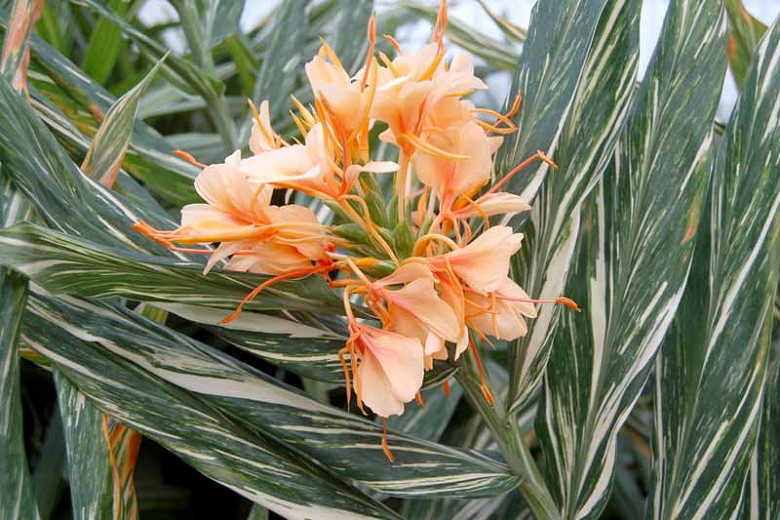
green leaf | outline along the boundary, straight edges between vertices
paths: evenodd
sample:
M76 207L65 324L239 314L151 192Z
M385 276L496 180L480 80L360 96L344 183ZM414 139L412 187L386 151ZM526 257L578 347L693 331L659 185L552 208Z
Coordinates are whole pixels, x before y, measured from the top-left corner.
M729 57L731 69L738 87L741 89L755 50L762 36L767 31L767 26L750 14L744 6L742 0L726 0L726 5L732 29L729 46Z
M107 187L112 187L116 180L131 138L137 115L140 97L154 78L163 61L161 59L136 86L116 101L108 111L92 141L81 168L83 173Z
M713 140L712 124L726 67L727 20L721 1L677 0L670 5L661 38L612 160L585 215L579 257L566 292L583 306L584 312L562 314L544 381L536 427L547 463L547 483L565 518L597 518L608 500L615 463L617 434L645 384L656 353L678 307L686 283L709 176L709 158Z
M751 518L762 518L768 520L776 518L780 513L780 452L778 448L780 444L780 365L776 361L770 368L763 398L761 424L757 444L752 456L750 474L748 479L750 496L749 513Z
M117 341L132 349L149 340L141 329L136 329L136 338L114 337L110 346L95 334L116 333L121 322L107 324L112 330L93 329L89 334L79 328L83 323L77 320L67 322L61 312L74 306L37 298L30 302L23 335L25 342L47 357L64 375L100 409L169 449L195 468L245 497L287 517L302 518L329 515L334 518L398 518L391 511L283 446L279 442L235 421L191 391L186 390L117 355L114 349L124 349ZM221 372L209 372L209 366L201 364L198 372L207 380L229 382ZM149 324L153 323L128 311L121 319L128 323L134 320ZM170 377L179 373L186 378L186 366L165 373ZM82 302L81 304L106 313L109 307L98 307ZM93 325L101 324L98 315L93 315Z
M121 36L121 28L114 22L105 18L100 18L92 30L82 64L83 71L100 84L105 84L111 74L123 43ZM129 8L130 0L109 0L107 7L115 12L120 16L124 16Z
M24 273L39 285L54 293L74 294L90 298L118 296L150 302L188 303L224 308L226 317L237 306L248 292L268 278L260 275L215 271L202 275L203 265L167 257L133 253L126 250L104 247L88 241L29 224L23 223L0 231L0 262ZM246 305L246 310L271 309L300 310L339 313L343 310L342 302L320 277L312 276L298 281L283 281L268 288Z
M518 94L524 96L520 112L515 118L519 130L506 138L496 157L496 177L503 176L521 162L540 150L555 160L557 143L593 40L598 22L607 0L546 0L536 3L532 13L532 21L521 59L515 71L513 82L507 104L511 105ZM547 163L533 164L508 182L506 191L520 194L531 204L549 169Z
M710 196L709 220L703 223L690 280L677 318L656 365L656 421L654 518L723 517L739 509L761 419L763 399L774 398L764 390L771 337L772 315L780 265L780 120L780 23L776 23L761 43L745 79L743 91L722 141L713 173Z
M600 18L593 44L584 64L564 126L558 138L556 157L558 168L547 176L538 196L530 218L531 237L530 271L524 281L525 288L534 298L553 299L563 294L576 240L580 232L580 205L598 181L612 156L618 135L624 125L635 90L634 84L639 54L639 18L642 2L635 0L609 1ZM530 334L509 344L509 362L511 377L508 405L510 409L522 406L538 386L548 359L560 313L572 312L555 304L539 307L539 316L532 322Z
M425 405L425 407L408 407L402 415L388 418L388 424L389 428L415 437L438 442L448 425L463 394L463 388L453 379L450 383L450 393L449 397L440 387L420 391Z
M241 15L244 9L244 0L206 0L202 9L202 21L204 28L204 33L211 46L215 46L226 38L239 32L240 28L239 23Z
M388 442L397 459L394 463L387 462L381 446L382 429L372 422L324 404L218 351L124 309L105 303L92 303L68 297L55 300L36 296L30 309L42 322L25 330L25 340L63 369L69 378L73 372L62 367L78 366L79 375L92 378L89 374L112 374L112 383L120 365L131 364L146 377L167 381L165 397L174 403L180 393L222 410L236 420L293 449L317 460L339 477L355 480L378 491L397 496L494 496L515 487L518 481L503 464L477 452L460 450L391 432ZM37 329L46 330L55 327L89 341L89 351L56 341L43 342L32 337ZM108 409L109 413L146 435L150 432L119 411ZM194 417L186 419L171 411L176 423L198 429L202 421ZM140 390L147 385L137 381L131 385ZM92 393L76 380L77 386L87 394ZM120 402L114 394L105 404ZM226 443L226 434L220 434L220 447Z

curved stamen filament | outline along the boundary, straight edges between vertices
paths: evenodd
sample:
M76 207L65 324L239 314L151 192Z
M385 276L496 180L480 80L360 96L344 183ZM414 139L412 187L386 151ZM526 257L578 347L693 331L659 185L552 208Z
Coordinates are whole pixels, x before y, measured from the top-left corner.
M391 463L395 461L395 457L389 449L388 436L387 418L382 418L383 425L383 429L382 448L384 453L387 458Z
M473 355L478 369L480 379L481 389L486 400L491 407L494 406L494 400L491 391L487 384L483 368L480 357L471 333L468 334L469 342L469 347Z
M360 91L363 92L367 83L369 70L373 60L376 41L376 15L372 14L369 20L367 31L367 34L369 42L369 46L366 63L361 81Z
M413 251L413 256L418 256L422 253L422 248L429 242L432 240L438 241L443 243L450 247L453 250L458 249L459 245L451 239L443 235L434 233L429 233L417 239L414 246Z
M333 265L326 265L324 266L318 266L302 269L293 270L286 273L275 276L265 281L259 285L243 298L234 312L229 316L220 321L221 324L227 324L233 321L241 314L243 307L264 290L274 284L286 280L323 272L331 269Z
M455 154L447 152L425 142L416 135L407 132L396 136L396 139L399 143L406 142L416 149L421 150L431 155L442 158L456 160L463 160L471 158L467 155Z
M189 153L183 150L178 149L173 151L173 154L182 159L202 169L207 167L207 165L203 163L198 161Z
M486 193L487 194L493 193L503 186L510 179L518 172L535 160L540 159L552 167L557 169L557 165L541 151L537 151L536 153L519 164L514 168L499 181L490 188Z

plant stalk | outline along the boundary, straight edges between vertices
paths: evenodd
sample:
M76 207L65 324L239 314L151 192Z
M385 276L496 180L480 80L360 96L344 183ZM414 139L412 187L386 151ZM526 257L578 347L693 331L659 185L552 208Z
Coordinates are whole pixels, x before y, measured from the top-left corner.
M203 33L199 15L195 3L190 0L182 0L174 3L180 18L182 28L195 62L211 76L216 76L216 71L210 47L210 43ZM218 94L204 93L203 97L206 103L209 115L228 153L234 151L236 144L236 138L234 125L228 108L223 96Z
M494 435L500 450L505 460L515 474L522 477L518 489L537 519L552 520L561 520L562 517L527 446L523 442L515 420L511 418L505 419L500 418L497 413L498 406L494 407L490 406L484 397L480 385L471 377L462 370L457 373L456 377L464 388L469 399Z

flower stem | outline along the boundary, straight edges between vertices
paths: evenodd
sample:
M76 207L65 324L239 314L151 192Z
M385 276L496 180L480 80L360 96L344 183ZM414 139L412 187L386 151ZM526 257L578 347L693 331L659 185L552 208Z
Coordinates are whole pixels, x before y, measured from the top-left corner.
M505 460L515 474L522 478L518 488L526 502L533 512L536 518L548 520L560 520L562 517L528 448L524 443L521 437L516 420L512 416L504 420L498 416L497 410L504 409L499 406L493 407L489 405L484 396L480 386L472 377L461 370L455 375L464 388L467 396L494 435L500 450Z

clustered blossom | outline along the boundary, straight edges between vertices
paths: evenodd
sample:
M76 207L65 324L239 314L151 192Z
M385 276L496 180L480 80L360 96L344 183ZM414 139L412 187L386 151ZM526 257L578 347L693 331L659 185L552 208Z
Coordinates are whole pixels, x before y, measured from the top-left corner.
M478 108L463 97L487 86L475 76L471 55L459 52L447 64L443 43L447 5L443 1L431 43L415 51L403 52L395 40L386 36L395 50L395 58L375 52L375 22L372 16L368 32L370 47L365 66L351 77L327 43L305 67L314 95L311 107L292 98L297 110L292 116L303 138L289 143L272 129L267 100L256 110L247 158L237 150L222 163L204 167L194 184L205 203L183 207L180 228L161 232L140 221L134 228L172 249L210 254L206 272L222 260L226 269L269 275L224 322L234 319L245 303L274 282L317 274L342 291L350 336L340 353L349 402L354 388L357 405L365 414L364 405L383 418L403 413L405 404L418 397L425 371L432 369L434 360L457 360L469 347L475 356L474 338L512 340L527 334L526 318L536 317L535 303L509 275L511 258L521 248L523 235L504 225L490 225L490 216L528 211L531 207L517 195L499 191L504 182L532 160L539 159L554 165L541 151L485 190L493 175L493 158L505 135L516 130L510 118L519 108L519 97L507 115ZM276 206L270 202L275 188L296 191L324 200L345 223L330 226L322 225L309 207L292 204ZM376 125L384 128L378 138L398 149L396 162L371 160L369 131ZM393 202L377 210L366 201L384 201L374 176L394 175ZM375 320L357 319L352 306L359 303L374 314ZM215 250L189 249L180 246L219 243ZM382 444L389 459L394 460L384 439ZM551 302L574 304L561 297Z

